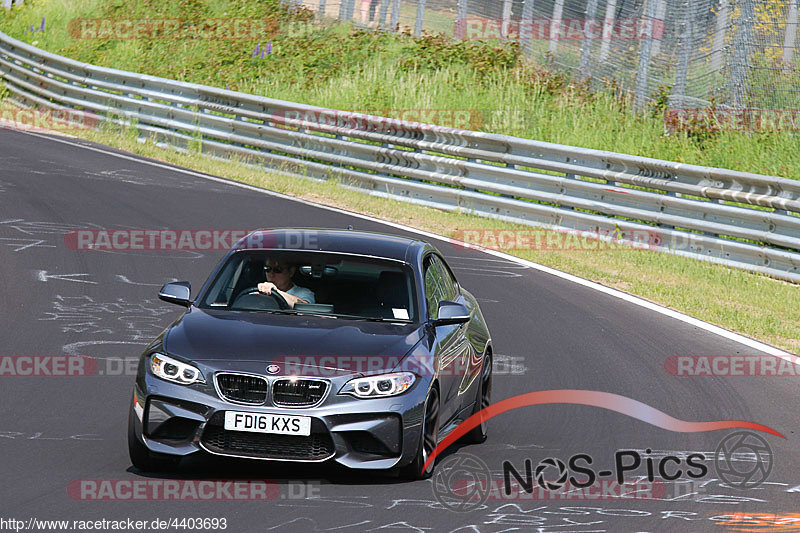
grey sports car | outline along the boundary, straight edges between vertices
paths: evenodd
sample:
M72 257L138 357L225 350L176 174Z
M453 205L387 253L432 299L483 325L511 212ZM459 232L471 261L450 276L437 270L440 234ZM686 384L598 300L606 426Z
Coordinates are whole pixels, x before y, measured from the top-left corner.
M128 435L132 465L147 472L173 469L182 457L202 453L257 460L305 462L332 461L354 469L395 470L409 480L430 477L434 465L422 468L436 444L465 419L490 404L492 370L492 347L489 331L475 298L459 284L440 252L427 242L397 236L344 230L284 229L256 231L239 241L221 261L193 300L189 282L166 283L158 295L162 300L187 307L187 311L151 343L141 356L131 404ZM481 443L486 437L485 422L464 438Z

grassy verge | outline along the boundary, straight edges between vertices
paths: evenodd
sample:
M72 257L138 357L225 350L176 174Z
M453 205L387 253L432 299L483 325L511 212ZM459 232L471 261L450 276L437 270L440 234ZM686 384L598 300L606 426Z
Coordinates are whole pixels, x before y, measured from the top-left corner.
M82 61L170 78L212 85L270 97L335 108L402 116L405 110L473 110L469 128L539 140L800 179L800 137L786 131L747 133L724 130L702 121L665 129L664 110L656 105L648 114L632 113L627 99L610 83L603 89L591 89L524 60L516 46L496 42L454 41L430 35L419 38L368 31L355 31L348 25L311 25L310 13L291 14L281 7L280 0L184 0L172 2L115 0L27 0L22 8L0 13L0 29L21 40ZM202 20L221 18L273 19L285 30L254 39L234 40L172 39L117 40L76 38L74 19L83 17L121 20L166 17ZM257 44L261 51L270 40L271 52L263 57L252 57ZM40 28L44 17L45 31L32 31Z
M778 346L796 353L800 352L800 307L795 304L800 296L800 287L763 276L689 259L653 252L625 248L599 251L551 251L532 249L517 249L505 250L514 255L617 288L721 326ZM320 182L283 176L250 167L236 161L228 162L199 157L194 153L182 153L137 141L134 130L105 126L99 129L69 132L76 136L184 167L224 177L290 195L457 238L466 230L513 230L530 231L529 227L463 214L447 212L377 197L343 188L332 182ZM12 110L10 104L4 102L0 107L0 116ZM439 244L442 249L449 245Z

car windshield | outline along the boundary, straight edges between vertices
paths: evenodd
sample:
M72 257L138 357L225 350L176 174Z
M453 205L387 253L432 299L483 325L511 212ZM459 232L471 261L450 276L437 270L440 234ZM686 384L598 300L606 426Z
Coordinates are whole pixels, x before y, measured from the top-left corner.
M294 314L315 314L339 318L397 322L411 322L417 319L417 310L413 278L409 265L396 261L353 255L322 252L302 252L246 251L232 253L198 303L199 308ZM258 285L267 281L267 270L276 265L290 288L279 288L312 303L296 303L293 309L283 309L274 297L258 292Z

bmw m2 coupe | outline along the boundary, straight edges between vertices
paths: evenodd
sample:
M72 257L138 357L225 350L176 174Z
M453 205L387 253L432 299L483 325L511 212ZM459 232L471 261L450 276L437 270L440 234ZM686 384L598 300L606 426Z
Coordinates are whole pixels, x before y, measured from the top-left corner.
M161 299L188 309L146 348L141 358L130 407L128 438L132 465L143 471L172 470L182 458L196 453L267 461L334 462L353 469L393 470L412 480L431 476L434 466L422 467L437 444L462 421L490 404L492 375L492 346L489 331L475 298L459 284L440 252L428 242L396 236L343 230L285 229L256 231L239 241L223 258L194 299L188 282L167 283L158 294ZM473 443L486 440L485 422L464 437Z

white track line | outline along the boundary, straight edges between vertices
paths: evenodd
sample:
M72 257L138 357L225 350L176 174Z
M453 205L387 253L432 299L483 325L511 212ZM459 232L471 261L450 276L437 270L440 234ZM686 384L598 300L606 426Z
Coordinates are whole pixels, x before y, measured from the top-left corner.
M225 184L318 208L370 221L451 244L472 249L528 267L561 278L664 315L770 355L778 356L792 363L798 363L800 358L780 349L679 312L616 289L610 288L595 282L498 251L484 248L433 233L397 223L381 220L374 217L324 205L227 179L208 175L190 170L151 161L69 141L26 131L21 131L25 134L139 163Z

